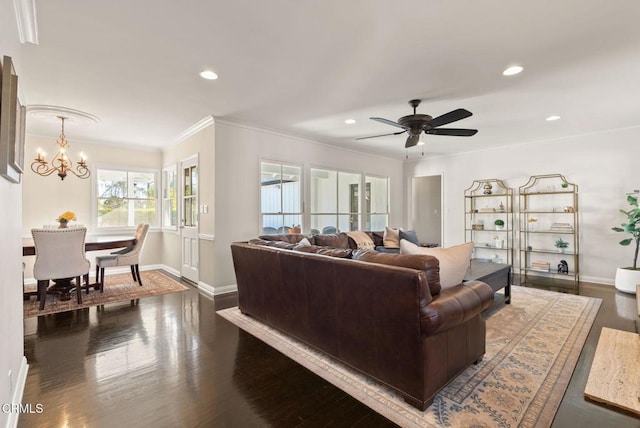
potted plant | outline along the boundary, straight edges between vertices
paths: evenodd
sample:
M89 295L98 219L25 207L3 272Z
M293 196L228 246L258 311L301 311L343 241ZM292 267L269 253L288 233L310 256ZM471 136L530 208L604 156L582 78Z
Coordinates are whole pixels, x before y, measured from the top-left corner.
M635 240L635 248L633 260L633 264L631 267L617 268L615 281L615 285L617 289L623 292L634 294L636 293L636 285L640 283L640 269L638 269L637 263L640 246L640 209L638 206L638 197L640 192L637 190L632 193L627 195L627 202L631 205L631 209L627 211L620 209L619 211L627 217L627 223L622 223L620 227L614 227L611 229L617 232L622 232L630 234L630 238L623 239L619 244L625 246L631 245Z
M504 229L504 225L505 225L504 221L502 219L498 219L494 221L495 228L496 230L500 230Z
M565 241L561 238L560 238L555 241L554 246L558 249L560 253L564 253L566 249L569 245L569 242Z
M294 225L288 229L289 234L297 234L301 233L301 226L299 225Z

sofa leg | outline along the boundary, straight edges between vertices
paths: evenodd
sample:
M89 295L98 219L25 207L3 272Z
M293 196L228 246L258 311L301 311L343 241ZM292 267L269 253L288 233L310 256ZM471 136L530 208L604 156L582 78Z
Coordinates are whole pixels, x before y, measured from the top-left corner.
M403 395L403 398L405 402L414 407L422 411L426 410L433 402L433 396L429 399L425 401L419 400L412 397L407 396Z
M483 356L481 356L472 363L475 365L477 365L483 360Z

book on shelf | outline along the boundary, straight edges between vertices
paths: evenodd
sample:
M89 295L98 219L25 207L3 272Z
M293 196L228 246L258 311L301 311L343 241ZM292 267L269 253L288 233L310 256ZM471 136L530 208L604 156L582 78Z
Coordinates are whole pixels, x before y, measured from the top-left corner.
M551 231L560 232L573 232L573 228L571 224L567 223L553 223L550 229Z
M530 269L533 270L544 272L549 272L550 270L550 262L532 261Z

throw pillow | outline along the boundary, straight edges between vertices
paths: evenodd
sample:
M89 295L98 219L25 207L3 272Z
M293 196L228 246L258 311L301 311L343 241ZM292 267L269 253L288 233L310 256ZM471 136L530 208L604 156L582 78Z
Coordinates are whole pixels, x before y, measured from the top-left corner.
M386 226L385 229L383 239L383 246L389 248L399 248L400 246L399 230Z
M416 232L412 230L406 231L405 231L401 229L399 231L399 239L400 241L404 239L412 243L417 246L419 246L420 245Z
M401 240L400 245L400 254L424 254L434 256L439 260L440 270L440 281L442 288L449 288L460 284L464 277L470 264L471 256L474 244L471 242L447 248L426 248L420 247L406 240Z
M356 249L374 249L375 245L372 239L368 234L363 231L350 231L346 233L350 239L356 244Z
M310 246L311 244L309 240L305 237L304 238L300 240L297 244L297 246Z

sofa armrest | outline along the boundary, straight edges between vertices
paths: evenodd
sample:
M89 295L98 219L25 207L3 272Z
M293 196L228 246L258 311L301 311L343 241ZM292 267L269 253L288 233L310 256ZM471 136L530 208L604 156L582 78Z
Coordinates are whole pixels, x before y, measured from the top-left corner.
M490 286L480 281L467 281L457 286L442 290L430 303L421 309L421 329L423 337L432 336L462 324L479 314L491 305L493 301L494 294Z

